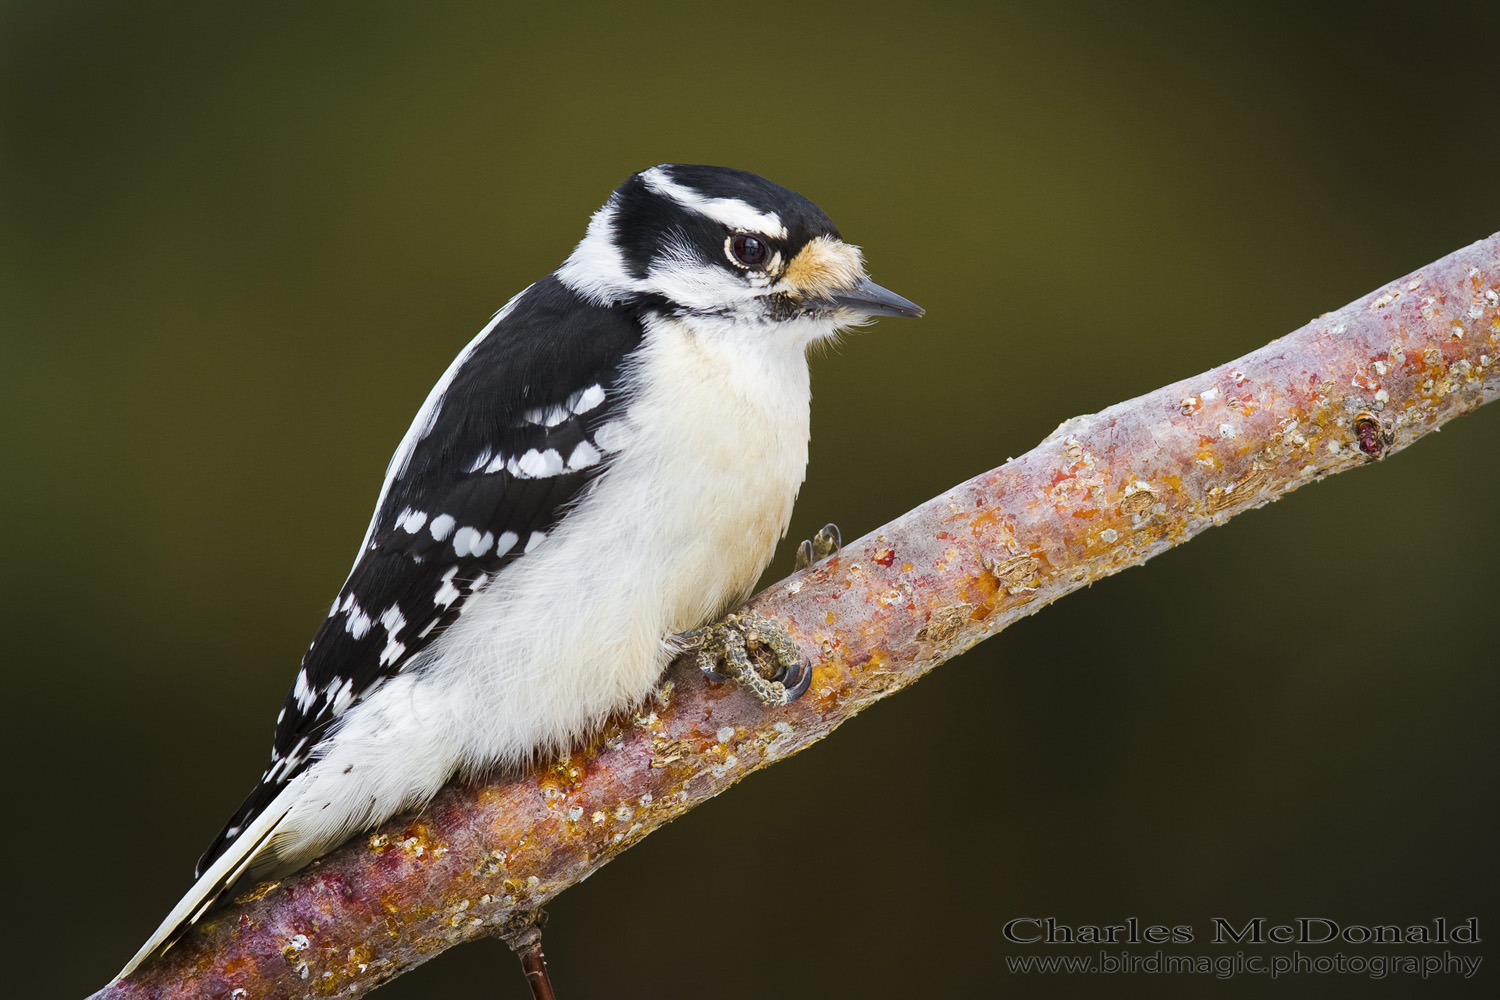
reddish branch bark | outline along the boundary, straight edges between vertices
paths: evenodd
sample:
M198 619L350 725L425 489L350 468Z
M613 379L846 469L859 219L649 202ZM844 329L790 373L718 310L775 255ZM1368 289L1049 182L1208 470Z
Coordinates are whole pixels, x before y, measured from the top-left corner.
M872 702L899 690L935 666L1063 595L1157 554L1209 527L1322 477L1377 461L1500 394L1500 237L1499 233L1448 256L1231 363L1094 414L1069 420L1033 450L942 495L845 548L843 553L758 595L752 607L785 622L817 665L812 689L795 705L769 712L729 685L711 685L682 663L667 673L657 702L614 722L593 745L532 774L446 790L421 814L399 817L285 881L218 908L160 961L95 996L115 998L357 996L455 944L488 934L516 937L536 909L662 825L756 770L807 747Z

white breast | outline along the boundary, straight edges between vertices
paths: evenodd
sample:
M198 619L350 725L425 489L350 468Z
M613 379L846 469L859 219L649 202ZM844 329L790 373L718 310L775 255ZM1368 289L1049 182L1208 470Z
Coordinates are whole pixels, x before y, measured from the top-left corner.
M716 616L747 596L785 530L807 461L809 387L806 362L799 351L783 351L791 361L769 369L765 355L747 357L721 338L700 336L681 322L654 323L630 373L636 394L619 426L599 437L616 451L606 472L546 542L500 575L438 642L432 670L448 675L455 687L469 688L463 730L480 737L463 750L464 763L477 768L564 746L609 712L643 698L660 674L669 651L666 639Z

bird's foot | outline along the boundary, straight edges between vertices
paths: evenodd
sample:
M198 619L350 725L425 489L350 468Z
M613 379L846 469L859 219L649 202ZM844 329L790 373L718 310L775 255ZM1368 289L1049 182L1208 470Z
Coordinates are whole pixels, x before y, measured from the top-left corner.
M732 680L749 691L765 706L776 707L795 701L805 693L812 679L812 667L786 629L778 621L748 612L737 612L717 623L684 633L685 652L696 650L698 667L712 681Z
M809 568L813 564L841 550L841 534L836 524L828 523L811 539L802 541L797 549L794 567L794 572Z

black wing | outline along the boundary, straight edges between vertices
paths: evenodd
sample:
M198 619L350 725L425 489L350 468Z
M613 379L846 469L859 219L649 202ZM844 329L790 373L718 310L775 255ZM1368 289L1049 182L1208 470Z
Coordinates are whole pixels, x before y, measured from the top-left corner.
M544 537L560 521L567 504L602 470L605 449L594 437L624 406L621 365L641 341L641 321L630 313L589 305L551 275L521 294L456 360L424 406L387 473L387 483L361 553L332 610L318 630L278 719L271 764L256 787L197 864L200 875L240 832L308 764L313 749L343 712L407 666L460 612L467 599Z

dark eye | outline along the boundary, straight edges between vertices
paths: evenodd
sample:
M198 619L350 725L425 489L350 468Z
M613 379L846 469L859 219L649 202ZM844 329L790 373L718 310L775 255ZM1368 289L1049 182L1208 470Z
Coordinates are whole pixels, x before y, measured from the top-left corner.
M746 234L737 234L730 239L729 248L735 260L742 265L748 268L756 268L763 264L768 256L768 249L764 241L754 236Z

